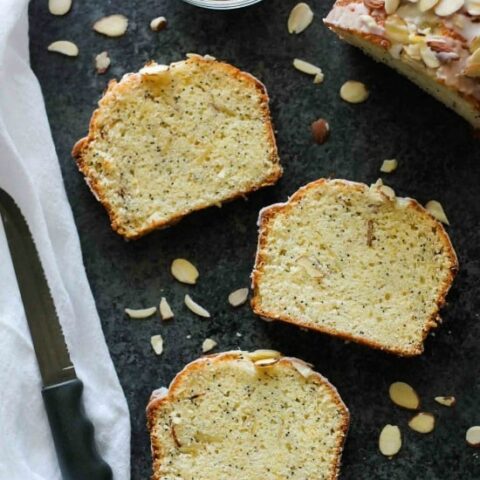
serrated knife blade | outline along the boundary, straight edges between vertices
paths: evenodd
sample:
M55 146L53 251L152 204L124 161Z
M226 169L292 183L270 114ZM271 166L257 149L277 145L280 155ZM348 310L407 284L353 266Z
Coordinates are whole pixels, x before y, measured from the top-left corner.
M28 226L20 210L11 197L4 191L0 189L0 212L20 292L40 371L44 386L48 386L64 381L76 378L76 374L70 358L50 291L35 245Z

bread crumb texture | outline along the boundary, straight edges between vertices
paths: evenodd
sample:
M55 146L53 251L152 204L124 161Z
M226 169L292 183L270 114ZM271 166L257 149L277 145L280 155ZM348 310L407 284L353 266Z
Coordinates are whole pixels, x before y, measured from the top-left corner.
M424 340L430 329L437 326L439 312L458 268L456 254L442 225L414 200L407 198L388 198L377 184L372 186L340 180L321 179L307 185L295 193L287 203L272 206L263 210L260 217L260 235L255 268L252 275L254 295L252 302L254 311L263 317L285 321L406 356L422 353Z
M311 370L309 375L302 374L295 366L300 360L282 357L267 367L257 367L247 352L235 351L202 358L190 364L175 378L164 397L153 396L147 409L154 464L153 480L223 480L227 479L248 480L306 480L337 479L341 453L349 423L349 413L336 390L326 379Z
M88 136L78 142L73 149L73 154L92 191L108 210L113 229L126 238L136 238L156 228L167 226L190 212L223 202L276 182L282 173L278 158L265 88L258 80L230 65L198 56L192 56L187 60L174 63L167 67L152 63L137 73L125 75L120 82L112 81L92 117Z

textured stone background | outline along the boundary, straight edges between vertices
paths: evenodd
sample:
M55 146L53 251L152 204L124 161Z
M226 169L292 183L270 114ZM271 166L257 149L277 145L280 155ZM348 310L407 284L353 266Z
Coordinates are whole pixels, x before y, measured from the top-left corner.
M480 422L479 337L480 145L465 122L402 78L341 42L319 21L327 12L330 2L311 2L316 15L314 24L300 36L289 36L285 22L295 0L269 0L245 10L222 13L197 9L178 0L76 1L72 12L63 18L49 16L45 0L32 0L30 18L32 66L40 79L67 190L81 239L85 263L110 350L130 406L132 425L132 479L147 479L150 473L150 454L144 411L151 389L167 384L182 366L199 355L202 340L208 336L218 340L219 349L271 347L314 363L337 387L352 413L351 428L343 458L342 479L480 479L480 455L464 444L465 429ZM317 334L303 332L294 327L266 323L254 317L247 305L235 311L225 302L229 291L248 284L255 250L257 213L261 207L284 199L307 181L330 175L370 183L377 179L382 159L398 157L399 170L383 178L401 195L413 196L424 202L434 197L442 202L452 223L449 231L459 255L461 269L444 312L444 325L427 341L425 354L415 359L401 359ZM86 133L90 116L108 80L141 67L149 58L165 64L182 58L186 52L210 53L256 75L267 85L285 174L279 185L224 206L192 215L170 230L157 232L130 244L111 232L105 212L90 193L69 154L73 143ZM433 434L424 437L406 428L410 414L394 407L387 396L388 385L394 380L405 380L417 388L425 409L438 415L438 426ZM156 304L162 294L168 296L177 318L163 326L157 319L133 322L124 317L123 308ZM404 433L404 448L391 462L377 452L378 432L385 423L399 423ZM122 12L130 18L129 32L119 40L102 37L91 31L91 24L102 15ZM170 262L177 257L188 257L201 271L200 282L194 288L174 283L169 273ZM348 79L364 80L372 93L367 103L352 106L339 100L338 89ZM325 70L325 83L319 87L291 67L293 57L308 59ZM329 119L332 131L331 140L322 147L312 144L308 125L319 116ZM71 39L79 45L81 54L75 60L47 52L47 44L56 39ZM213 312L212 320L201 320L186 310L181 299L187 291ZM99 77L93 69L93 55L108 49L113 65L107 74ZM165 339L165 354L155 358L149 343L150 335L161 332ZM453 394L459 398L457 407L450 410L433 403L434 395ZM148 29L150 19L164 14L170 23L167 30L156 34Z

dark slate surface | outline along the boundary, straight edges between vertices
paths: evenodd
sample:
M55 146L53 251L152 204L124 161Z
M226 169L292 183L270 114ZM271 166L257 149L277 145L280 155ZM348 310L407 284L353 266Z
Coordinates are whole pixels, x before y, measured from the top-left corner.
M175 0L76 1L72 13L62 18L49 16L44 0L33 0L30 11L32 66L40 79L66 186L81 239L86 268L102 321L104 332L130 407L132 424L132 479L148 479L150 472L150 456L144 409L152 389L168 383L182 366L199 355L201 341L208 336L218 340L220 349L271 347L310 361L336 385L352 413L352 424L343 458L342 479L480 479L480 455L464 444L465 429L480 422L479 339L480 215L480 145L465 122L405 80L341 42L323 26L320 20L326 13L330 2L314 2L315 23L300 36L289 36L286 30L286 18L295 1L269 0L246 10L222 13L202 10ZM331 175L369 183L376 180L383 158L399 158L399 170L385 177L399 194L417 197L422 203L434 197L442 202L451 220L450 234L458 252L461 268L444 313L444 325L427 342L425 355L415 359L402 359L285 325L268 324L255 318L247 305L235 311L225 302L229 291L248 284L255 250L257 211L263 206L284 199L301 185L313 179ZM253 73L267 85L285 174L278 185L231 204L192 215L173 228L150 235L128 244L110 230L105 212L89 192L70 156L71 147L87 130L88 120L108 80L138 69L149 58L168 64L190 51L215 55ZM394 408L387 396L388 385L394 380L405 380L417 388L424 402L424 408L438 415L438 426L433 434L424 437L406 428L410 413ZM140 307L157 303L161 295L167 295L177 316L165 326L157 320L133 321L124 318L123 307ZM385 423L399 423L404 433L404 447L396 459L386 460L377 451L378 432ZM110 13L124 13L131 19L128 33L118 40L96 35L90 27L95 19ZM188 257L201 271L200 282L193 288L173 282L169 272L170 261L177 257ZM352 106L339 100L338 87L347 79L362 79L372 92L366 104ZM290 66L294 57L306 58L325 70L325 84L317 86ZM313 145L308 126L317 117L329 119L333 133L325 146ZM78 43L81 53L75 60L46 52L50 41L66 38ZM187 291L213 312L212 320L201 320L186 310L181 300ZM111 55L112 67L106 75L98 77L93 68L93 56L106 49ZM160 332L165 338L165 354L157 359L151 351L149 337ZM168 29L156 35L148 29L150 19L163 14L170 20ZM451 410L433 403L434 395L451 394L458 396L458 406Z

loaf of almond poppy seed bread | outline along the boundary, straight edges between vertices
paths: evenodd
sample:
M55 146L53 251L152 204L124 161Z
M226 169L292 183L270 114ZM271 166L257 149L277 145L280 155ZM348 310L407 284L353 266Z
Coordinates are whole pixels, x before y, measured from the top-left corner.
M480 0L337 0L324 21L327 26L345 41L359 48L375 59L393 68L462 116L476 128L480 129Z

